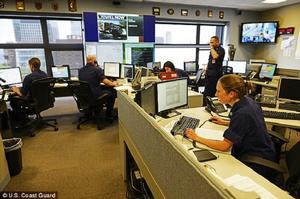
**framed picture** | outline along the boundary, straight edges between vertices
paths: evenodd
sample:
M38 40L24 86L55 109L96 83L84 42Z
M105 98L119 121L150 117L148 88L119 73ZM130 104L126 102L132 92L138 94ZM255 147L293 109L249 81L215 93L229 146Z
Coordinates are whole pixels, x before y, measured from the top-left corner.
M155 15L160 15L160 7L152 7L152 14Z
M219 11L219 18L222 19L224 18L224 11Z
M25 4L24 0L16 0L16 9L19 10L25 10Z
M208 17L213 17L213 11L212 10L208 10Z
M188 16L188 10L186 9L181 9L181 16Z

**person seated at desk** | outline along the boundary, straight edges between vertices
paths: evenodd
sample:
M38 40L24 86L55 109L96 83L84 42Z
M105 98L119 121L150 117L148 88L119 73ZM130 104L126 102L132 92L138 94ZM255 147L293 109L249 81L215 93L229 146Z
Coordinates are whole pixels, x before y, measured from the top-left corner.
M113 119L117 117L113 114L113 109L116 97L117 97L117 93L114 87L119 85L120 84L116 81L112 81L106 78L102 69L98 66L95 55L90 55L88 56L87 57L87 62L86 66L85 66L79 70L79 80L88 82L93 93L96 98L103 94L103 93L107 93L108 95L106 106L106 118L109 119ZM105 85L101 85L101 83L103 84Z
M175 68L174 64L170 61L168 61L164 63L163 67L162 72L172 72L172 71L176 72L178 78L187 77L188 79L188 83L189 81L190 83L189 76L186 71L185 71L181 69Z
M48 77L46 73L40 69L41 62L40 62L39 58L33 57L28 62L29 67L31 72L30 74L26 75L23 81L22 88L21 88L14 86L11 88L14 93L18 96L22 98L30 98L30 96L29 89L33 81L36 80ZM15 124L16 122L20 123L15 125L17 126L21 126L26 124L29 120L25 112L22 108L23 102L17 98L12 97L8 100L10 100L10 105L12 109L12 118Z
M225 131L223 137L225 138L221 141L207 139L197 136L194 130L190 129L186 129L186 136L195 141L204 144L211 148L222 151L229 151L232 146L231 154L236 158L239 159L244 155L254 155L276 162L276 154L273 142L268 135L267 130L266 123L265 123L261 108L256 103L256 102L247 96L248 91L253 88L250 82L245 82L240 76L232 74L221 76L216 87L216 95L221 103L231 105L232 109L229 115L230 119L230 122L223 119L217 116L212 116L211 121L217 124L229 126ZM275 182L275 176L273 171L263 166L253 165L247 165L258 173L273 182Z

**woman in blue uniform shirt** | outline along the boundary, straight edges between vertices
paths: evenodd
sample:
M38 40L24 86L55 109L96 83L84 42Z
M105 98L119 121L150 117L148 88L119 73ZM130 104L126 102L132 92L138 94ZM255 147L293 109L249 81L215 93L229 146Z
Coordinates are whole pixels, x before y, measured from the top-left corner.
M276 152L272 141L268 135L266 126L261 109L252 99L246 96L248 92L252 87L251 83L245 82L239 75L230 74L221 77L218 81L216 95L221 103L231 105L232 108L230 114L230 122L215 116L210 119L217 124L229 126L225 131L223 137L225 138L221 141L207 139L197 136L193 129L187 129L186 136L191 139L215 149L222 151L229 151L232 147L231 153L235 158L240 159L244 155L254 155L276 162ZM275 181L271 178L274 177L273 171L265 167L252 164L248 166L271 181Z

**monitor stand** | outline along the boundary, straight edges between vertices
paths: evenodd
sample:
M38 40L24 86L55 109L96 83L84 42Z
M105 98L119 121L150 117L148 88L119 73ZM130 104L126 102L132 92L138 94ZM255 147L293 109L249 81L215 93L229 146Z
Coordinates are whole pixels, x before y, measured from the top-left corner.
M177 111L175 109L173 110L164 111L158 114L160 116L164 118L169 118L177 116L181 114L181 113Z

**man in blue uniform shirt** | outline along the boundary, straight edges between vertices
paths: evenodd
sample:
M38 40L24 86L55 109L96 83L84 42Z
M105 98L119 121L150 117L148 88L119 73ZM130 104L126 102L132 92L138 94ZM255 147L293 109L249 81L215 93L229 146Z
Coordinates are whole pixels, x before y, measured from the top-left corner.
M205 79L205 84L204 97L208 96L213 97L215 96L216 90L216 86L219 78L221 77L222 73L222 67L223 61L225 54L225 49L220 46L219 39L217 36L213 36L210 40L210 53L208 63L206 70Z
M34 80L42 79L47 77L47 75L44 71L40 70L40 67L41 63L39 59L35 57L32 57L28 62L31 73L26 76L25 77L23 81L22 88L16 87L17 86L12 87L12 91L17 95L21 97L28 98L30 98L29 88ZM26 114L22 108L22 101L18 100L18 98L11 98L10 100L10 104L13 110L14 121L18 121L21 125L27 123L28 119Z
M119 85L117 81L112 81L108 79L105 77L102 69L98 67L95 55L91 55L87 56L87 62L86 66L85 66L79 70L79 80L88 82L91 89L95 97L96 98L103 94L103 93L107 93L108 95L106 106L106 117L109 119L113 119L114 115L113 114L113 109L115 101L115 100L117 96L116 90L112 87L118 86ZM105 85L101 85L101 83L103 84Z

